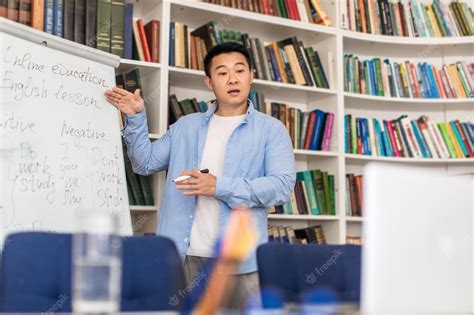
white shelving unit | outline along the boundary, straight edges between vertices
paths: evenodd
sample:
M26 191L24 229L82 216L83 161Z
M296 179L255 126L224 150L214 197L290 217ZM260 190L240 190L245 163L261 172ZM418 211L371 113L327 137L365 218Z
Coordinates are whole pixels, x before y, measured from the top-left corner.
M137 67L141 71L146 103L150 136L152 140L157 139L166 132L168 117L168 96L175 93L179 99L195 97L199 100L208 100L214 98L203 83L204 72L168 66L169 54L169 23L173 21L185 23L191 30L213 19L222 28L237 30L262 39L264 44L296 35L307 46L312 46L320 53L323 65L331 83L331 90L254 79L253 89L265 93L266 100L286 103L304 110L313 110L317 108L335 113L335 119L330 152L295 150L297 172L308 169L321 169L335 175L336 195L336 216L288 215L268 215L270 224L291 225L297 228L317 224L322 224L328 243L345 243L346 236L361 236L361 228L364 218L347 216L345 209L345 173L361 174L368 161L385 161L395 163L415 163L421 167L435 167L458 171L474 171L474 159L446 160L371 157L344 153L344 114L391 119L407 113L413 119L425 113L437 120L442 121L456 118L474 121L474 99L409 99L371 96L344 92L343 63L343 53L350 52L363 58L376 56L402 60L424 60L438 65L459 60L474 61L474 37L446 38L411 38L363 34L332 27L328 27L234 9L193 0L125 0L134 4L134 16L145 20L156 19L160 20L160 64L123 60L118 71L127 71ZM131 207L135 233L155 232L165 176L163 172L152 177L155 207ZM338 1L321 0L333 24L338 26ZM328 53L332 54L334 62L329 62Z

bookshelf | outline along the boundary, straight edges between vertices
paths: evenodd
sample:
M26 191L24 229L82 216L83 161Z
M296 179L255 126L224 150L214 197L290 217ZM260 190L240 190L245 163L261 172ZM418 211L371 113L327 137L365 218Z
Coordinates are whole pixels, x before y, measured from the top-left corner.
M289 225L296 228L319 224L323 227L328 243L345 243L346 236L361 236L364 218L348 216L345 210L345 174L350 172L361 174L367 161L385 161L395 163L413 163L421 167L460 168L473 172L474 160L394 158L345 154L343 145L344 137L343 131L344 115L349 112L362 115L389 118L406 112L410 117L427 113L441 120L457 117L470 120L474 119L474 99L409 99L363 95L344 91L343 64L343 54L347 51L369 57L378 56L414 60L428 60L436 64L460 60L472 61L472 51L474 47L474 37L442 38L412 38L365 34L344 30L337 27L327 27L195 1L174 0L152 1L132 1L135 5L134 15L146 20L153 18L160 20L161 41L160 54L161 65L142 62L123 60L123 67L138 66L160 89L157 103L150 103L147 107L150 129L150 138L155 139L167 131L168 96L175 93L179 99L195 97L199 100L210 100L213 96L203 85L204 72L170 66L165 61L169 60L169 23L173 21L185 23L191 30L213 19L226 28L248 33L269 42L295 35L308 46L313 46L325 57L329 51L333 53L334 64L328 63L328 58L323 58L323 67L330 73L330 89L302 86L254 79L253 90L265 93L267 103L272 101L281 102L305 110L321 109L335 114L331 151L294 150L297 171L319 168L335 175L336 195L336 216L292 215L269 214L269 223L276 225ZM157 174L153 183L157 204L155 209L133 209L132 216L158 211L164 183L164 174ZM338 23L338 7L334 1L322 1L334 26ZM155 232L155 222L142 226L137 233ZM430 55L414 58L420 51ZM150 91L145 85L144 90L148 95ZM157 220L155 215L149 220Z
M160 63L145 62L122 59L117 74L139 68L141 73L149 127L150 139L156 140L168 130L168 96L175 93L179 99L195 97L199 100L210 100L214 95L206 89L203 80L205 72L169 66L169 26L171 21L185 23L191 30L213 20L222 27L248 33L253 37L260 37L265 44L296 35L307 47L312 46L319 52L330 84L330 89L294 85L257 79L253 81L253 89L265 94L267 103L272 101L284 103L305 111L320 109L334 113L335 117L330 151L294 150L297 170L320 169L335 175L336 199L336 215L282 215L272 214L268 216L270 224L289 225L298 228L319 224L323 227L328 243L338 244L346 242L346 236L361 236L363 217L353 217L346 214L346 173L362 174L365 164L370 161L385 161L393 163L412 163L422 167L435 167L451 172L474 172L474 159L424 159L364 156L344 153L344 115L349 114L384 119L393 119L405 113L414 120L424 113L440 122L457 118L474 122L474 99L423 99L386 97L357 94L344 91L344 72L343 55L348 52L363 58L381 57L396 60L425 61L438 65L462 60L474 62L474 36L446 38L416 38L366 34L340 28L340 8L338 1L320 0L334 26L328 27L206 3L196 0L125 0L134 4L134 18L141 18L146 22L152 19L160 20ZM152 185L156 205L152 207L142 206L131 206L132 224L136 234L155 232L165 180L165 173L153 174ZM328 53L332 53L332 59L328 58Z

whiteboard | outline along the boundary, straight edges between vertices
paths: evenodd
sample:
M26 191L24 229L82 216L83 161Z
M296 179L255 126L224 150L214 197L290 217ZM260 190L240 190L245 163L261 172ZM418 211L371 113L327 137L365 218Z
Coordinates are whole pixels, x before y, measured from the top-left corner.
M0 161L1 165L0 226L0 244L7 233L15 231L33 231L74 232L76 228L77 216L86 211L108 211L119 215L119 234L132 234L118 113L116 109L105 100L104 91L115 85L114 67L43 45L38 42L23 39L0 31ZM72 42L60 39L67 47ZM25 32L36 31L29 28Z

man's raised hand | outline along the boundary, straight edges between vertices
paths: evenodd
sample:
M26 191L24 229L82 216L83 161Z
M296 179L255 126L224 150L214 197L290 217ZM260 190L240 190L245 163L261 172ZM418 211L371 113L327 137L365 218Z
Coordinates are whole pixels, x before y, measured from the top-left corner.
M127 115L132 115L141 112L145 109L143 100L140 95L140 90L136 89L134 93L129 92L123 89L115 87L111 89L113 90L108 90L104 93L107 100L111 104L118 109L123 113Z

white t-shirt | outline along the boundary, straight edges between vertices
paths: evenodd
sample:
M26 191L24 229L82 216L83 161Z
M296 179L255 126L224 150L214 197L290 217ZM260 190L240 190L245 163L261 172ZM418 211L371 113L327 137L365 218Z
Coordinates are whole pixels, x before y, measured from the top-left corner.
M197 196L197 200L195 214L190 239L190 244L188 250L188 255L204 257L214 257L214 247L217 237L218 231L220 202L215 197ZM211 119L201 162L200 169L209 169L210 172L217 177L223 175L225 155L229 138L234 130L244 119L246 115L225 117L214 114Z

